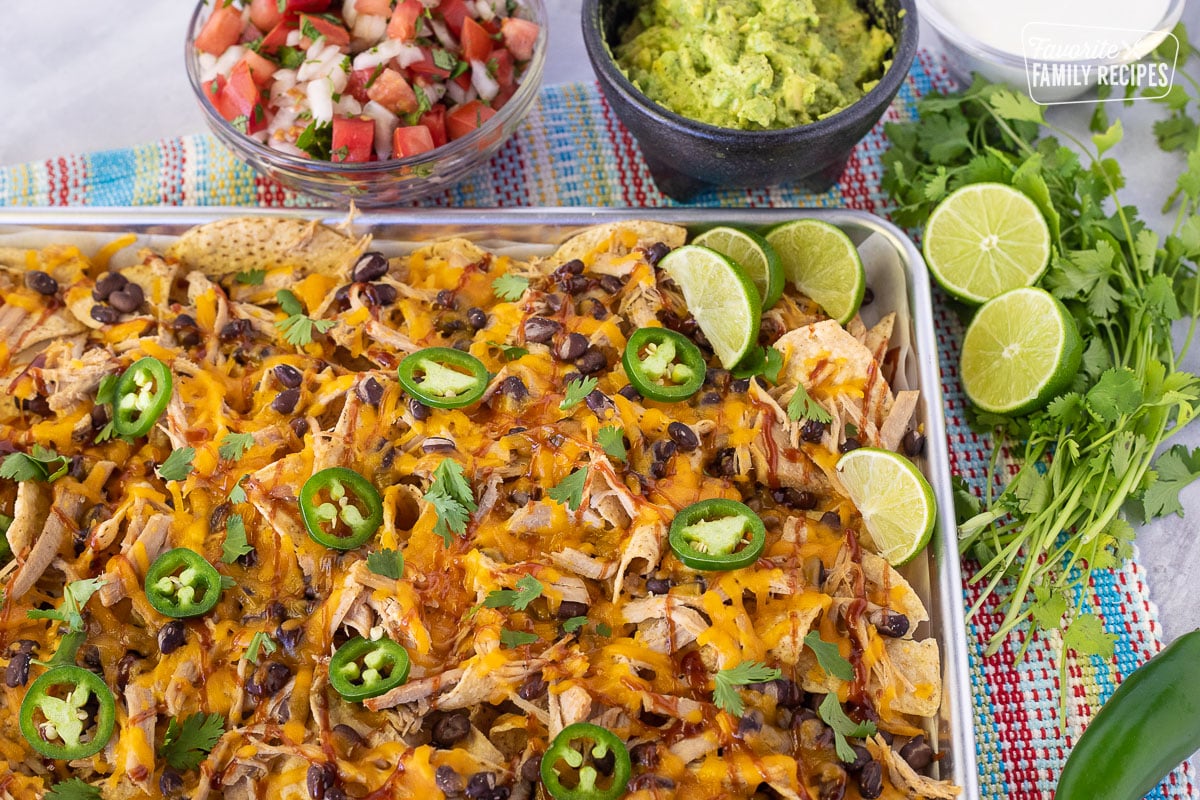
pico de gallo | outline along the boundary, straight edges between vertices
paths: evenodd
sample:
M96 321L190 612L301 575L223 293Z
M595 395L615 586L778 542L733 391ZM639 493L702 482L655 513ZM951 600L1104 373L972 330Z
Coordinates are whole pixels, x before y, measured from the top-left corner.
M416 156L481 128L514 95L536 48L541 27L516 0L213 0L211 11L195 37L202 90L214 109L237 129L273 149L290 155L339 162L362 162Z

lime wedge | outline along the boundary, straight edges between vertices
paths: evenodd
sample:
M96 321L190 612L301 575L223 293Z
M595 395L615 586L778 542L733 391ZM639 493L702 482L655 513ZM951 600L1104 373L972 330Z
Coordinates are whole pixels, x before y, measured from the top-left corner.
M930 539L936 517L936 505L931 486L913 463L903 456L887 450L865 447L852 450L841 456L836 466L838 476L860 514L880 556L894 566L905 564L924 548Z
M1046 291L1036 287L1023 287L1006 292L988 301L977 310L964 335L960 368L964 389L970 401L981 410L1002 415L1019 415L1041 408L1070 384L1081 363L1083 346L1076 324L1065 307Z
M1009 290L1034 284L1048 266L1051 248L1049 228L1035 203L1018 190L1000 183L979 183L965 186L952 193L935 208L926 225L924 233L924 256L931 274L946 291L960 300L978 304Z
M758 337L762 304L757 289L744 270L716 251L697 245L686 245L671 251L658 264L679 286L689 310L725 368L732 368L755 345Z
M763 311L771 308L782 296L784 277L780 259L772 246L761 236L753 232L733 227L722 226L711 229L696 237L691 243L707 247L726 256L743 268L750 277L763 300Z
M801 292L820 305L829 316L844 325L852 319L861 304L865 288L865 273L861 259L854 245L846 234L835 226L817 219L802 219L776 226L766 234L766 240L776 251L780 257L786 279Z

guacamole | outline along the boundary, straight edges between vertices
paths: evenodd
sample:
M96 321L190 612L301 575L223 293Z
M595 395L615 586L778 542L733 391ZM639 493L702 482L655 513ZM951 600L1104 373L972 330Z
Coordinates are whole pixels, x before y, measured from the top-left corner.
M650 99L685 117L722 127L754 130L790 127L819 120L859 100L880 78L888 65L894 40L887 31L874 25L853 0L646 0L613 51L621 71Z

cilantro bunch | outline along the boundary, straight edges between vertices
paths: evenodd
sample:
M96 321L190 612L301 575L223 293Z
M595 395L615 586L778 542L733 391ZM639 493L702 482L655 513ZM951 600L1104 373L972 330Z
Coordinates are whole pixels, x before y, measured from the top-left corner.
M1175 209L1174 224L1165 236L1149 228L1119 196L1125 180L1120 164L1109 152L1124 137L1120 119L1110 124L1102 104L1092 118L1090 141L1083 141L1045 119L1045 109L1006 87L978 79L962 93L924 98L918 106L919 122L887 125L892 147L885 155L883 185L897 205L893 218L906 226L921 226L939 201L961 186L986 180L1010 184L1036 202L1050 227L1053 249L1051 266L1039 284L1067 306L1085 341L1084 363L1072 386L1043 409L1018 419L975 414L971 423L996 435L983 503L959 490L960 549L982 565L971 581L984 584L972 615L1002 590L1004 619L988 647L994 653L1010 632L1026 624L1045 630L1067 627L1063 646L1082 652L1111 655L1114 641L1097 617L1077 607L1078 588L1087 584L1092 570L1114 567L1130 555L1134 530L1127 515L1142 521L1183 512L1177 492L1200 474L1200 453L1178 445L1160 451L1196 414L1200 399L1200 380L1178 368L1191 340L1200 306L1200 130L1189 115L1189 95L1178 86L1165 98L1171 117L1154 127L1160 147L1184 152L1186 162L1164 206ZM1017 471L998 494L994 492L1002 444L1017 458ZM1180 319L1191 319L1184 340L1176 347L1171 330Z

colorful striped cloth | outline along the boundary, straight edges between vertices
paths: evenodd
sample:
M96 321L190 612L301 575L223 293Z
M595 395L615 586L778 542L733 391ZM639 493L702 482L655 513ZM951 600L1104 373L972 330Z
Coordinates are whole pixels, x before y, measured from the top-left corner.
M1013 636L997 654L985 656L985 644L1000 624L1000 615L989 605L969 623L967 632L982 797L997 800L1048 800L1072 742L1122 678L1162 648L1160 630L1137 556L1119 569L1098 573L1080 597L1084 605L1100 614L1107 630L1118 638L1114 658L1070 658L1064 667L1068 685L1060 687L1060 642L1051 637L1036 638L1014 664L1024 640ZM548 86L520 130L480 172L456 187L427 199L422 205L453 207L574 206L664 206L676 204L657 191L635 143L593 85ZM261 177L204 133L124 150L70 156L0 169L0 205L251 205L271 207L303 207L317 204ZM889 204L880 189L883 126L877 126L855 151L838 186L820 195L783 188L711 192L696 199L691 205L754 207L850 207L887 215ZM973 433L965 422L966 402L956 372L963 325L938 294L935 324L939 343L952 470L981 492L991 450L990 440ZM923 51L884 120L911 120L917 99L926 93L954 88L945 66ZM1198 798L1191 768L1185 764L1150 796L1156 798ZM968 608L979 596L969 584L962 594ZM1067 719L1060 719L1060 690L1067 693ZM964 572L969 578L976 565L964 561Z

